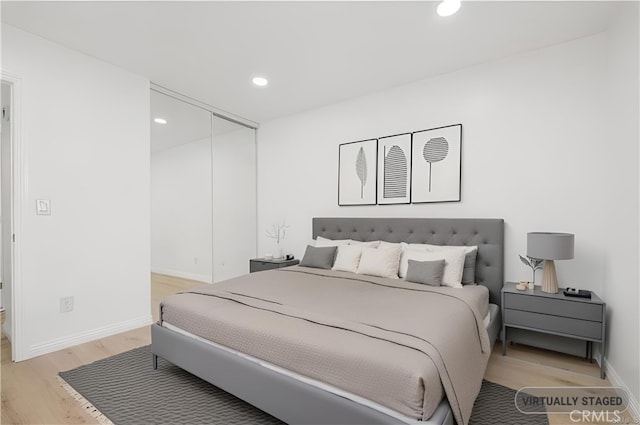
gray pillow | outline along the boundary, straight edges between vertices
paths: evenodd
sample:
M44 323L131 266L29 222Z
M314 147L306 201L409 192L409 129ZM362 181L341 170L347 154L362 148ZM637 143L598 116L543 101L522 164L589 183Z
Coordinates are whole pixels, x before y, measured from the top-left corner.
M475 273L477 253L478 249L475 249L467 254L466 252L462 278L460 282L464 285L471 284L475 284Z
M432 286L441 286L442 282L445 264L445 260L425 261L417 261L409 259L408 262L408 267L405 279L407 281L424 284Z
M337 250L337 247L315 247L308 245L304 255L300 263L301 266L323 269L331 269L334 263Z

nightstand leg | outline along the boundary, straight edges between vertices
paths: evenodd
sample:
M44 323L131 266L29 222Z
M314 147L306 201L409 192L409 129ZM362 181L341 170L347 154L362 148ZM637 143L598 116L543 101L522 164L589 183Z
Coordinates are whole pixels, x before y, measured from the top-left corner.
M502 356L505 356L506 354L506 347L507 343L506 338L506 326L503 326L502 331Z
M590 361L588 362L593 363L593 341L586 341L586 353L585 360Z
M601 344L601 351L600 370L600 377L601 379L605 379L604 362L605 353L606 345L606 341L603 337L603 340Z
M585 360L588 360L589 358L589 341L585 341L585 348L586 346L585 353Z

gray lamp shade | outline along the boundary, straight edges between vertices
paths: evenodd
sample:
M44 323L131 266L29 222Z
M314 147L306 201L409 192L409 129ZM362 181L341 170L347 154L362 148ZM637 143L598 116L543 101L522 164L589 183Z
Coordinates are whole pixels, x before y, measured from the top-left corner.
M561 260L572 259L574 256L574 235L567 233L533 232L527 233L527 255L533 258L549 260Z

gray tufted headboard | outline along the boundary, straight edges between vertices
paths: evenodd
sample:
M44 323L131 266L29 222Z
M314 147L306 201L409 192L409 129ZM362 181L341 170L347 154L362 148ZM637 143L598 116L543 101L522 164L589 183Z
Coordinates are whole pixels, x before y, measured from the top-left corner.
M503 273L504 219L476 219L472 218L456 219L426 218L328 218L313 218L313 238L320 236L331 239L351 239L361 241L383 240L389 242L426 243L436 245L478 245L478 251L476 265L476 282L488 287L490 292L490 303L501 305L501 291L503 284Z

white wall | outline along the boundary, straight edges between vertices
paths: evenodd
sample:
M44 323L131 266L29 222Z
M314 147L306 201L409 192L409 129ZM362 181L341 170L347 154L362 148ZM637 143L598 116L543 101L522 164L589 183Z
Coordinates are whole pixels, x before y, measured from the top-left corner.
M485 217L505 218L505 276L507 280L529 279L531 271L520 263L517 255L526 253L526 233L530 231L555 231L570 232L576 234L575 259L557 263L560 284L593 290L606 298L613 291L628 294L630 302L609 305L611 312L611 340L610 365L624 372L629 386L638 398L637 342L625 350L619 347L638 335L637 312L629 311L628 304L638 299L638 250L637 231L638 213L638 136L625 129L625 137L611 140L610 113L620 112L621 107L609 101L610 78L607 64L610 46L607 35L600 34L541 50L477 66L289 117L262 124L259 131L258 160L259 252L269 252L273 242L264 235L264 229L284 217L291 226L283 247L301 257L311 236L311 218L316 216ZM345 207L337 207L338 144L457 123L463 123L462 201L458 203ZM617 246L611 251L612 238Z
M212 279L212 206L211 138L207 138L153 153L151 158L151 267L153 272L211 283Z
M22 77L22 142L24 194L22 202L22 231L16 234L22 255L22 304L15 307L22 327L22 336L18 349L20 358L27 358L150 323L149 171L149 84L148 80L9 26L2 24L2 69ZM35 199L51 199L53 213L49 216L35 216ZM74 311L64 314L59 312L59 298L67 296L75 297Z
M639 298L639 221L639 151L640 129L639 80L640 76L639 61L639 19L640 5L636 2L626 2L621 7L621 12L613 22L612 29L607 33L608 93L607 107L610 120L603 140L610 151L607 161L610 165L602 171L610 173L610 183L602 200L612 206L608 220L603 216L603 226L609 230L603 261L605 265L604 297L608 304L608 314L609 348L606 355L608 364L612 365L614 370L608 376L613 381L623 379L635 396L636 402L640 399L640 352L638 335L640 331ZM636 403L636 415L640 415L639 407Z

